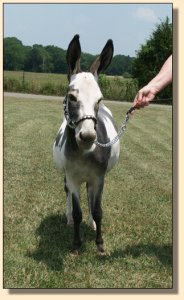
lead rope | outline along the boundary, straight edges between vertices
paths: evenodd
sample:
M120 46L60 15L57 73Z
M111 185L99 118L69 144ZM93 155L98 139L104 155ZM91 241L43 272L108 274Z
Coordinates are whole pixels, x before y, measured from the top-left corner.
M122 136L124 133L125 132L127 123L129 119L129 114L134 110L136 109L132 107L127 111L126 116L122 124L120 129L117 134L112 140L107 143L103 144L97 141L93 142L100 147L105 147L103 148L109 147L116 143ZM166 99L167 98L163 99L153 100L156 101L160 100L165 101L172 100L172 98L168 98Z
M121 127L117 134L112 140L107 143L103 144L97 141L93 142L100 147L105 147L103 148L109 147L116 143L122 136L126 129L126 126L129 119L129 115L135 108L132 107L127 111L126 116L123 122L122 123Z

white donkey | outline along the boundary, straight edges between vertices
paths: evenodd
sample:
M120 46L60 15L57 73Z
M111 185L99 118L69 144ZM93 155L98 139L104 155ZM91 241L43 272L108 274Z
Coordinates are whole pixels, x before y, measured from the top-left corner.
M72 253L77 254L81 246L80 231L80 224L82 220L82 212L80 206L80 187L83 182L86 182L89 207L89 222L96 231L96 241L97 249L100 254L104 254L103 241L101 231L101 222L102 216L101 201L105 175L115 164L118 159L120 150L119 140L112 146L104 148L99 147L95 142L106 143L116 136L117 130L110 111L101 101L103 97L97 82L99 72L105 70L110 64L113 54L113 44L112 40L108 40L100 55L94 62L88 72L82 72L80 69L80 63L81 49L79 39L79 35L75 35L68 47L67 54L67 62L69 69L69 84L67 94L64 103L64 110L65 118L60 128L53 147L53 152L54 160L59 169L64 170L65 176L65 188L67 199L67 206L66 215L68 224L74 224L74 237Z

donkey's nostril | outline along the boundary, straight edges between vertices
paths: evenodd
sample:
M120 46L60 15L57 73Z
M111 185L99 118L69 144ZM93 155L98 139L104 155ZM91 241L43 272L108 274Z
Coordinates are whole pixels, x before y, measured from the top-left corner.
M95 140L96 136L95 130L94 132L92 132L84 131L83 133L81 130L80 134L80 138L83 142L88 143L93 142Z

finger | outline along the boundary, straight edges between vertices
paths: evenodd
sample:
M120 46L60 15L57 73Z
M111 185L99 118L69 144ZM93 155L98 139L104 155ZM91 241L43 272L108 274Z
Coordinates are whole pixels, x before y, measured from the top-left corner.
M140 92L138 92L137 101L140 102L141 102L143 98L143 92L138 91Z
M146 97L145 96L144 102L144 106L148 106L149 104L149 99Z

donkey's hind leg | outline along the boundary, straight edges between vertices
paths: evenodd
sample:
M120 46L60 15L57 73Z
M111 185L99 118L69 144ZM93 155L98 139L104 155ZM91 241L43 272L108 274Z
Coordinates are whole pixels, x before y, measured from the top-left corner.
M89 224L91 228L95 231L96 231L96 224L93 218L92 214L94 203L94 190L93 186L88 183L86 184L87 194L88 199L89 215Z
M66 211L67 225L71 226L72 225L74 224L72 213L72 197L67 185L66 175L64 178L64 186L66 194Z

